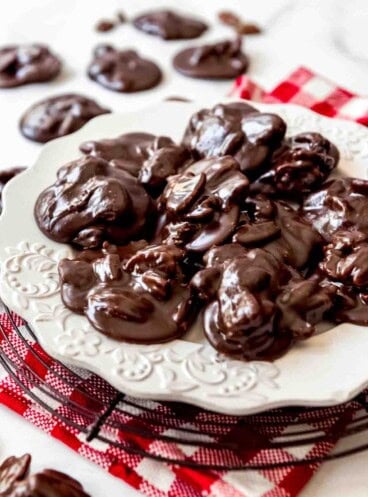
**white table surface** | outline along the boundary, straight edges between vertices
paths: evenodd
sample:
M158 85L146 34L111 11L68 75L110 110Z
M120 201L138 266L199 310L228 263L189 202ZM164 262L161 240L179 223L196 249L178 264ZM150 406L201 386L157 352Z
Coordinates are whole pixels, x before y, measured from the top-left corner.
M206 82L187 79L175 73L170 66L171 57L185 42L165 42L138 32L126 24L109 33L101 34L94 32L93 25L102 17L109 17L120 8L130 16L153 6L175 5L207 19L213 26L201 41L220 39L232 32L216 23L216 13L221 9L232 9L265 26L264 34L246 40L246 49L252 60L250 75L269 89L297 66L302 64L322 73L353 91L363 94L367 93L368 63L348 56L339 47L335 37L341 35L340 24L344 20L338 6L344 3L340 0L258 0L254 2L239 0L192 0L180 1L138 0L131 1L106 0L99 2L76 0L13 0L0 3L0 46L11 43L40 41L48 43L65 60L65 69L62 76L50 84L31 85L14 90L0 90L0 168L33 164L40 147L23 139L18 130L19 116L34 102L47 96L68 91L80 92L96 98L100 103L118 111L128 110L171 95L181 95L200 100L201 96L222 98L231 86L225 82ZM0 458L29 451L34 455L34 470L47 466L67 471L80 480L94 497L116 496L136 497L140 494L40 431L0 405ZM110 42L122 47L139 47L139 51L157 61L165 72L165 79L158 88L141 94L124 95L111 93L86 78L85 70L91 56L91 50L98 42L105 43ZM368 452L325 464L301 493L299 497L368 497ZM346 4L356 4L356 27L351 36L367 50L367 0L357 0Z

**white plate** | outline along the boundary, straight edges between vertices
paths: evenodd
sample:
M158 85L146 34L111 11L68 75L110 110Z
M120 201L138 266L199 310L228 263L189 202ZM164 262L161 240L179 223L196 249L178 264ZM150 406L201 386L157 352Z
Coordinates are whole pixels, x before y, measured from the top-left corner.
M346 401L368 385L368 328L345 323L297 345L283 357L273 363L255 361L247 363L220 357L204 339L198 328L183 339L154 346L137 345L114 341L97 332L85 318L74 314L63 306L60 296L57 268L58 261L63 257L73 255L70 247L50 241L39 230L34 220L33 210L36 199L41 191L54 182L58 168L65 163L79 156L79 144L85 140L112 137L131 131L144 131L156 134L165 134L179 140L190 115L206 104L198 103L162 102L143 110L127 114L107 114L94 119L76 133L54 141L44 146L35 165L8 184L4 192L4 210L0 222L1 297L9 307L28 320L44 349L52 356L65 362L91 370L104 378L119 390L133 396L160 400L183 401L224 413L244 415L275 407L291 405L329 405ZM340 170L348 175L365 178L368 165L368 130L354 123L326 118L298 106L256 104L259 109L277 113L288 122L288 134L305 131L319 131L338 145L341 155Z

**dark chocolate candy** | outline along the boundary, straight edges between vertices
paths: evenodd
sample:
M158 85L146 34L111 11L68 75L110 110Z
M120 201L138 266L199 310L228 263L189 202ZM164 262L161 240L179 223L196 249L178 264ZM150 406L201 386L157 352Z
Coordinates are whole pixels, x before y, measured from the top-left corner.
M4 496L11 495L10 493L12 489L15 484L23 479L27 476L29 470L31 459L31 457L28 453L20 457L11 456L4 460L0 466L0 496Z
M166 40L191 39L199 37L207 28L206 24L194 18L182 15L170 10L155 10L137 16L133 21L134 26L138 29L148 34L158 36Z
M61 67L61 61L51 52L47 46L39 44L33 44L31 45L13 45L0 48L0 88L9 88L31 83L49 81L53 79L60 73Z
M318 281L304 280L300 275L269 252L262 249L254 249L249 251L237 244L231 244L211 249L205 256L207 267L195 275L191 282L193 297L203 301L206 305L203 315L203 325L205 334L210 343L220 352L239 358L248 359L273 359L285 352L294 340L308 338L315 330L315 326L332 306L331 290L320 287Z
M148 186L153 192L161 189L165 186L167 177L174 174L190 160L190 152L184 146L176 145L169 137L157 136L146 133L128 133L113 139L105 139L97 141L91 141L83 143L80 147L81 151L89 155L103 158L111 162L111 164L122 168L139 178L140 182Z
M16 167L12 168L3 170L0 170L0 212L1 214L2 206L2 193L5 186L13 177L25 170L25 168L21 167Z
M189 148L199 157L220 156L230 154L238 161L243 172L251 177L262 171L275 149L282 143L286 130L286 124L279 116L272 114L260 113L248 104L235 102L226 105L222 104L217 105L211 109L204 109L193 115L184 133L183 144Z
M253 35L258 34L262 32L261 28L255 23L244 22L241 17L229 11L221 11L218 15L219 20L224 24L231 27L235 30L237 34L242 35Z
M351 228L368 233L368 181L363 179L349 178L345 177L329 181L318 191L308 196L303 205L303 209L306 216L313 224L318 231L328 240L336 231L341 229L345 230Z
M88 74L90 78L108 89L119 92L136 92L149 89L159 84L162 78L162 73L158 66L153 62L147 59L141 57L133 50L119 50L109 45L99 45L94 52L94 58L88 68Z
M187 48L178 53L173 60L174 69L186 76L194 78L211 79L232 79L242 74L247 70L249 63L249 59L242 50L242 46L241 37L234 40L228 40L196 47Z
M100 106L93 100L84 96L76 94L65 94L45 99L31 106L23 115L20 122L20 128L23 135L31 140L43 143L59 137L64 136L79 129L87 122L96 116L110 112L109 110Z
M218 158L206 159L195 163L186 168L181 174L170 177L167 186L159 199L159 209L161 216L157 237L162 240L168 239L172 243L178 243L190 251L201 252L208 250L211 246L223 243L234 231L238 222L240 210L239 204L245 196L248 188L248 179L240 172L238 163L230 156Z
M62 299L66 306L76 312L85 314L93 326L101 332L118 340L140 343L151 343L164 342L179 337L184 333L195 316L193 302L191 301L189 288L185 283L181 265L185 256L185 251L173 245L148 245L140 249L123 263L118 249L105 246L102 255L97 252L94 260L83 252L74 260L63 259L58 266L62 285L61 289Z
M154 217L155 211L152 201L144 189L132 175L122 169L112 166L106 161L100 158L86 157L72 162L59 169L56 182L39 195L35 207L35 216L39 227L44 234L53 240L64 243L71 243L83 248L92 248L101 246L104 240L122 244L143 235L147 226Z
M107 19L102 19L98 21L95 27L96 31L101 32L107 32L111 31L115 28L116 24L115 22Z
M289 196L301 199L301 195L309 193L319 187L324 182L331 172L337 165L339 158L339 153L335 145L318 133L313 133L309 132L296 135L288 139L280 148L275 151L271 160L271 167L254 182L251 187L251 191L255 193L264 193L270 195Z
M312 225L300 213L283 201L273 202L265 197L259 196L255 198L249 198L246 205L248 218L239 228L233 237L233 241L248 247L261 247L270 252L277 258L295 268L300 269L315 261L318 254L321 250L322 238Z

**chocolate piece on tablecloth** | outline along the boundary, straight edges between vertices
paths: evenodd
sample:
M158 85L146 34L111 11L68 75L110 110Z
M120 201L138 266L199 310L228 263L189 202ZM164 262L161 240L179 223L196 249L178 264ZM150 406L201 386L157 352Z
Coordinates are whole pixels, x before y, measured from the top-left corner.
M176 145L170 138L162 136L157 136L147 133L128 133L113 139L104 139L96 141L85 142L80 146L80 150L84 153L91 156L98 157L108 160L111 164L126 170L138 178L142 184L146 185L153 191L158 191L165 186L167 177L176 173L190 161L190 153L184 146Z
M227 104L219 104L211 109L204 109L192 115L185 131L183 139L183 144L190 149L200 158L231 154L239 163L242 171L249 176L253 177L263 171L264 167L268 165L268 161L275 149L280 146L286 131L286 124L280 117L274 114L261 113L249 105L244 103L235 102Z
M93 100L84 96L76 94L63 94L54 97L48 98L38 102L30 107L23 115L20 122L20 129L23 135L31 140L43 143L59 137L64 136L81 128L86 122L95 117L111 111L100 106Z
M191 301L189 288L182 270L185 255L185 251L173 245L145 245L124 262L119 254L120 248L105 245L102 254L97 253L94 260L82 252L75 260L64 259L59 264L59 271L61 282L61 293L64 304L75 312L86 315L93 326L101 332L115 339L138 343L157 343L175 339L184 333L195 317L195 304Z
M247 70L249 63L248 57L242 50L242 46L241 37L234 40L227 40L211 44L200 46L187 48L178 53L173 60L174 68L179 72L188 77L206 79L232 79L242 74Z
M0 468L0 496L7 496L13 487L15 483L23 479L27 476L29 469L31 461L31 457L28 453L20 457L11 456L6 459L1 463Z
M162 78L162 73L158 66L153 62L140 56L135 50L119 50L109 45L100 45L94 50L93 59L88 68L88 74L91 79L110 90L120 92L136 92L150 89L159 84Z
M19 457L10 456L0 466L0 495L6 497L89 497L80 483L66 474L52 469L46 469L38 473L29 475L29 470L31 461L31 457L28 453L23 456Z
M0 212L1 214L2 206L2 193L5 186L13 177L25 170L25 168L23 167L16 167L12 168L3 170L0 170Z
M52 53L47 46L39 44L33 44L29 45L13 45L0 48L0 88L9 88L37 82L44 82L52 80L60 73L61 65L60 59Z
M180 174L169 178L168 183L158 202L160 215L156 237L162 241L168 240L172 243L177 243L190 251L201 252L208 250L211 246L223 243L234 231L238 223L240 211L239 205L246 195L248 188L248 179L240 172L238 163L230 156L218 158L205 159L189 166Z
M333 234L338 230L345 230L354 229L368 234L368 181L361 179L344 177L328 181L320 190L313 193L307 197L303 205L303 210L305 215L313 224L318 231L329 241Z
M332 171L337 165L339 158L339 153L334 144L318 133L309 132L296 135L286 140L284 144L280 148L275 150L271 160L271 167L259 177L251 186L251 191L255 193L262 193L270 195L289 196L300 199L301 195L307 194L319 187L327 178Z
M134 26L138 29L148 34L157 36L167 40L192 39L200 36L207 30L208 26L203 22L191 17L181 15L171 10L154 10L137 16L133 21Z
M99 158L85 157L72 162L59 169L56 182L40 194L35 204L35 216L39 227L44 234L53 240L64 243L71 243L83 248L91 248L100 247L105 240L121 244L146 234L146 229L155 217L155 210L152 200L134 176L119 168L111 166L107 161Z

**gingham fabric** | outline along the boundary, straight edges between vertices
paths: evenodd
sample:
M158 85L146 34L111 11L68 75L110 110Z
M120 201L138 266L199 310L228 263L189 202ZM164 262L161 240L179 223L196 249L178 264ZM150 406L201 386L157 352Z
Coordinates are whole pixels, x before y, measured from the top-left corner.
M201 471L160 463L139 455L131 455L111 445L106 446L97 440L87 441L84 433L61 422L32 399L33 383L29 384L30 393L26 395L22 387L4 370L0 374L0 402L27 419L36 426L121 479L148 496L155 497L295 497L319 467L318 463L272 470L230 471ZM231 95L270 102L292 102L307 106L323 114L349 118L368 125L368 99L361 99L321 78L304 68L300 68L268 94L246 77L238 78ZM21 341L15 332L9 317L0 309L0 325L6 335L0 335L0 349L9 357L24 361L30 371L34 372L40 382L46 381L67 398L81 401L80 392L84 387L99 399L102 389L107 403L115 394L114 390L96 376L86 372L76 385L71 378L68 390L56 374L58 366L28 334L28 345ZM331 438L336 442L342 429L361 409L356 401L342 406L331 408L323 425L317 425L306 413L304 418L295 419L293 409L285 417L285 424L281 431L275 431L273 437L292 432L295 421L304 424L306 429L318 427L321 431L335 435ZM306 446L267 452L256 450L237 456L241 461L251 463L292 461L297 462L302 458L329 454L334 448L334 443L323 442ZM178 457L191 461L220 463L221 453L200 448L194 449L172 444L170 449ZM216 421L217 416L206 414L198 410L191 420L191 424L194 429L199 426L199 422ZM123 433L117 432L116 436L123 442L147 449L147 441L132 435L125 441ZM250 425L246 444L263 437L261 428ZM237 423L233 424L226 432L218 434L218 439L237 437ZM165 453L165 444L151 441L149 449L153 453ZM53 408L57 412L67 414L67 405L55 399ZM17 326L24 326L20 317L13 316ZM86 400L86 407L93 407L98 412L99 406L89 406L90 400ZM42 361L35 359L34 351L41 355Z

